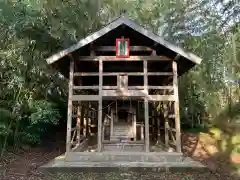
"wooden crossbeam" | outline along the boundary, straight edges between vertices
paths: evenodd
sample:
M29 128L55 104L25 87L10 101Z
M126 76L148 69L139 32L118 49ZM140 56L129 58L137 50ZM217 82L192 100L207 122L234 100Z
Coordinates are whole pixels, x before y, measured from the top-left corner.
M93 50L97 51L108 52L113 52L111 51L115 52L116 50L116 46L101 46L97 47ZM150 48L145 46L130 46L130 51L142 51L151 52L154 50Z
M103 73L103 76L116 76L120 74L124 74L128 76L142 76L145 74L142 72L124 72L126 73L118 72L113 72L111 73ZM152 76L171 76L174 74L171 72L148 72L147 75ZM74 76L99 76L99 73L95 72L76 72L75 71Z
M148 60L165 61L171 61L173 60L165 56L131 56L127 58L122 58L114 56L79 56L79 60L84 61L100 61L98 60L107 61L137 61Z

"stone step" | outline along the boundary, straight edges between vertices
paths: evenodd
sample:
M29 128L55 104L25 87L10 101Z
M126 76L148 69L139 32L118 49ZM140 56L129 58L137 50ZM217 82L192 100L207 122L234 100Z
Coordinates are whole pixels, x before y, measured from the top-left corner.
M137 162L121 161L107 161L103 162L99 161L90 162L90 161L86 162L86 161L82 162L78 161L79 162L72 162L66 161L63 159L57 159L56 157L56 159L40 167L40 170L46 172L53 172L51 173L60 172L102 172L100 173L107 172L119 172L124 171L129 172L133 171L134 172L185 172L205 172L210 171L207 167L201 164L200 162L194 161L192 159L186 158L182 161L180 162L143 162L135 161Z
M93 153L76 152L72 153L69 153L66 159L66 161L71 161L90 162L108 162L112 161L113 162L117 161L136 162L179 162L182 160L182 156L183 157L181 153L170 153L166 152L158 153L135 152L111 152Z

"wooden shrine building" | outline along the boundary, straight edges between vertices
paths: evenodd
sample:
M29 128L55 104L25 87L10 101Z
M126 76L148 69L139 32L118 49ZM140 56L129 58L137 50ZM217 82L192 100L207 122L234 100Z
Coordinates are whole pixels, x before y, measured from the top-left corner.
M134 162L141 161L142 158L149 161L152 152L159 157L170 155L181 155L181 135L179 109L178 77L187 71L195 65L201 63L201 58L178 47L168 42L162 38L125 17L120 17L98 31L81 40L76 44L48 58L47 63L51 65L62 73L69 81L68 113L65 161L76 161L80 162L87 161L105 161L101 155L104 154L105 158L117 161L116 157L121 154L119 161L123 162L123 155L127 157L130 162ZM152 161L157 161L155 156Z

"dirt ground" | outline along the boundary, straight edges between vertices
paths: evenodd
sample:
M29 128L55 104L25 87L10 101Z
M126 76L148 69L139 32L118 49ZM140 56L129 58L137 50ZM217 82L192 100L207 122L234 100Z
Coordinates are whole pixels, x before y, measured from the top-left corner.
M183 136L183 151L185 155L190 156L206 165L210 168L211 172L201 173L154 173L146 173L148 174L141 173L141 174L132 172L124 173L109 173L95 174L97 173L89 174L84 174L80 173L76 174L69 174L47 175L42 173L38 171L38 167L46 163L55 157L61 155L64 151L65 146L65 142L50 142L41 147L32 148L26 147L22 150L18 152L8 152L1 161L0 168L0 180L69 180L75 180L79 179L84 180L99 180L103 179L118 180L126 179L151 180L156 179L161 180L162 179L171 180L204 180L208 179L215 180L234 180L240 179L237 175L231 175L235 167L233 164L240 164L239 157L232 158L227 156L222 153L218 152L217 148L211 143L206 144L199 135L190 133L185 133Z

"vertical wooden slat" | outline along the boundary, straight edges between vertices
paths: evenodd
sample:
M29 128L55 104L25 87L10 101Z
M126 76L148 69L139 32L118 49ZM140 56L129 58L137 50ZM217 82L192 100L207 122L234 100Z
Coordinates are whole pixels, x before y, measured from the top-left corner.
M76 125L77 129L77 143L80 144L80 138L81 124L81 111L80 106L78 103L77 110L77 127Z
M134 141L136 141L136 109L134 109L133 118L133 133Z
M178 86L178 79L177 66L177 62L173 61L172 65L173 73L173 85L175 100L174 106L175 116L175 120L176 136L176 148L177 152L181 152L181 137L180 120L179 107L179 103Z
M66 153L70 152L71 146L71 135L72 119L72 103L73 87L73 82L74 66L74 61L71 57L70 63L69 76L69 89L68 106L68 112L67 125L67 129L66 146Z
M159 144L160 140L160 136L161 138L160 131L160 119L161 118L157 117L157 141ZM158 114L158 116L159 116L159 115Z
M141 125L141 140L145 139L144 138L144 127L145 126Z
M91 120L91 110L92 112L91 106L91 102L89 102L88 106L89 108L87 120L86 125L86 134L88 137L89 133L89 126L90 128L89 123L91 122L90 118Z
M165 139L165 145L167 149L169 146L169 127L168 118L165 117L164 120L164 125Z
M111 118L110 122L111 120L110 125L111 123L110 132L110 137L114 136L113 135L113 126L114 112L112 108L111 109Z
M98 111L98 152L101 152L102 148L102 93L103 77L102 78L103 64L101 58L99 61L99 97L98 108L99 106Z

